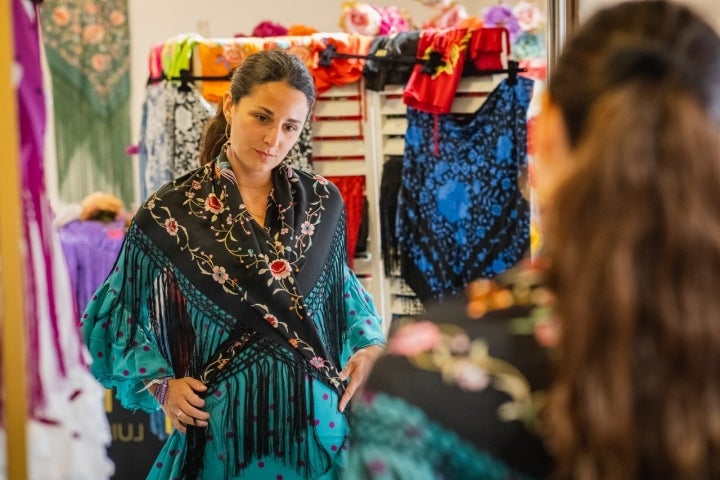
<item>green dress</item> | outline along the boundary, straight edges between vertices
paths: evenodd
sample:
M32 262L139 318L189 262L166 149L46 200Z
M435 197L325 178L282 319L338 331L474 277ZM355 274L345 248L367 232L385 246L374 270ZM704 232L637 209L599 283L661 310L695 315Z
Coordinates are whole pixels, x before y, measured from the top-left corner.
M150 199L135 220L130 228L114 269L88 305L81 322L85 339L93 360L90 371L108 388L115 386L117 397L126 408L156 411L160 408L153 396L143 388L146 381L165 376L200 376L239 323L243 328L225 368L217 371L206 396L206 409L210 414L209 427L203 431L199 474L182 474L187 461L189 436L173 431L148 475L148 479L199 478L216 480L268 478L272 479L339 478L347 443L348 420L337 408L341 390L327 377L328 365L338 372L357 349L384 343L383 329L370 296L343 260L344 244L336 235L344 230L341 216L322 220L330 223L331 236L318 274L300 300L292 296L295 306L308 313L299 320L282 311L274 296L287 276L279 276L260 265L249 279L242 270L232 270L231 264L206 236L193 236L199 229L190 214L184 216L168 192L193 192L216 211L221 208L205 199L212 198L224 204L236 201L228 164L221 162L176 181ZM300 184L285 192L317 201L308 191L322 191L322 214L327 214L340 193L321 178L302 174ZM299 173L275 172L274 208L281 210L284 205L303 204L303 198L282 199L282 188L287 176L297 181ZM236 238L243 232L251 236L262 253L263 233L243 210L233 233ZM295 257L282 248L286 262L296 266L313 257L308 248ZM230 224L222 215L204 215L211 229ZM299 223L307 234L307 215L292 223L286 214L282 229ZM276 245L283 242L282 234L273 236L274 225L264 226ZM249 304L252 298L263 298L250 308L231 310L232 305ZM156 216L165 212L178 221L179 228ZM185 230L187 235L180 242L163 244L166 232L174 242ZM255 287L270 290L266 297L252 297ZM333 318L328 303L344 316L341 322ZM248 251L242 243L232 246L232 251ZM153 229L152 221L167 228L167 232ZM183 349L183 340L191 337L191 348ZM322 233L321 222L316 220L314 233ZM313 341L312 335L322 338L328 347ZM293 285L302 285L303 279L297 274ZM308 360L300 354L312 349ZM234 284L249 287L231 290ZM221 263L229 269L219 271ZM172 334L180 328L182 335ZM339 324L341 331L332 333Z

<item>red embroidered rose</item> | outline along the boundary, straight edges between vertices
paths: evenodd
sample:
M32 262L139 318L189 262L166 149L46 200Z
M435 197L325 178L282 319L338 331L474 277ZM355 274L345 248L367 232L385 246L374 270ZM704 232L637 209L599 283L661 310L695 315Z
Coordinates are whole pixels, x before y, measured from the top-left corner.
M278 322L277 318L273 315L269 314L265 314L264 317L267 322L275 328L279 327L278 326Z
M205 201L205 209L215 214L220 214L223 210L223 205L219 198L214 194L212 193L208 195Z
M291 265L287 260L283 259L277 259L270 263L269 267L272 275L276 280L281 280L289 276L291 272Z
M167 232L172 236L176 236L177 234L178 228L178 224L177 222L173 217L169 218L165 221L165 227Z

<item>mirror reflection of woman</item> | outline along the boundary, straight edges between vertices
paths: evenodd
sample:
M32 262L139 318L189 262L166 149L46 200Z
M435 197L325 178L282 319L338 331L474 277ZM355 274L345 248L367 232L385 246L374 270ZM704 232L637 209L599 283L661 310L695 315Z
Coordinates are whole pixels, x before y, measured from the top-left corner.
M152 193L136 215L115 268L87 308L82 321L85 338L94 359L91 370L107 387L115 387L123 406L151 411L161 407L175 428L147 478L329 478L338 478L349 427L344 412L355 391L362 385L384 342L381 323L368 294L347 266L344 209L339 191L324 178L297 171L284 163L296 143L316 97L312 78L304 64L296 57L277 49L250 55L234 73L231 87L206 130L201 155L203 166Z

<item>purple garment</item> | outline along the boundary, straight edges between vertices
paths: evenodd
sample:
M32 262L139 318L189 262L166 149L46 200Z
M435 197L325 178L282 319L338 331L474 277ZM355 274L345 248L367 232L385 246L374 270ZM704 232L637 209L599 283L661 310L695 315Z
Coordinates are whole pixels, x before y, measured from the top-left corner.
M84 311L87 304L111 271L123 242L125 234L125 220L118 220L106 223L92 220L84 221L77 220L69 223L59 229L60 240L67 264L76 307L80 312Z

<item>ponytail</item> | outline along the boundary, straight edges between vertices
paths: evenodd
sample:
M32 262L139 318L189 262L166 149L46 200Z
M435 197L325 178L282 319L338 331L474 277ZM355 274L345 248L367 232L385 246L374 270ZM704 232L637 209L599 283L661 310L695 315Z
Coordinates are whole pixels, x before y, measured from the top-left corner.
M216 159L221 152L223 145L229 140L226 135L227 127L227 121L224 114L222 102L221 102L214 117L206 125L200 149L200 161L202 165L212 162Z

